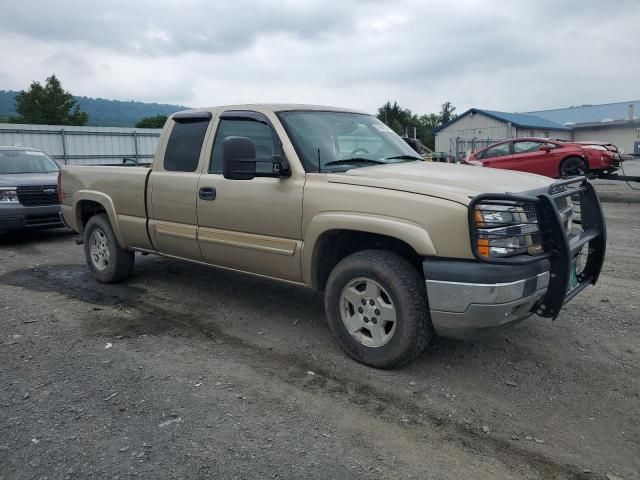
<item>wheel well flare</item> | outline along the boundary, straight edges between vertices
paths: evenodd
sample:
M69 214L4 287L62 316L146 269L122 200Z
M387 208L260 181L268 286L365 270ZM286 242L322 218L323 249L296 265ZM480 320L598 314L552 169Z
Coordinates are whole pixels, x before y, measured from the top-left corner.
M313 256L313 285L319 290L324 290L330 274L334 267L344 258L359 251L374 249L384 250L393 252L408 260L422 275L422 260L416 251L407 243L394 237L366 232L349 230L330 230L322 234L316 243Z

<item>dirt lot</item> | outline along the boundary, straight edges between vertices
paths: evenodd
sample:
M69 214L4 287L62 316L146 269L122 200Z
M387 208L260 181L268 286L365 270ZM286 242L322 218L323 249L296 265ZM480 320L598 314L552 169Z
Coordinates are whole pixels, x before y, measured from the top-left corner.
M570 303L555 322L534 317L498 337L472 343L438 340L414 365L398 371L378 371L353 362L336 346L324 321L321 295L299 288L153 256L138 257L134 275L127 284L107 286L96 283L87 272L81 249L68 231L55 231L7 237L0 244L0 479L142 478L155 479L334 478L492 479L497 478L640 478L640 193L600 182L609 231L607 261L600 283Z

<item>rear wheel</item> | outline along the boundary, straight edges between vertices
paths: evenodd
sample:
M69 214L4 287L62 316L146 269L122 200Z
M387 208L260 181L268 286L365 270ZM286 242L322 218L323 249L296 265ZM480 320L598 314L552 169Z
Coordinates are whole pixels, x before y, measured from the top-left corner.
M329 325L334 335L346 353L358 361L377 368L396 368L411 362L424 350L432 335L432 327L429 317L424 279L408 261L396 254L381 250L367 250L350 255L338 263L330 275L325 293L325 305Z
M576 157L569 157L562 162L560 166L560 177L582 176L586 175L588 172L587 164L582 158Z
M91 217L84 228L84 249L87 264L93 275L101 283L114 283L121 282L130 276L133 267L135 256L134 252L123 249L118 243L106 214L99 214Z

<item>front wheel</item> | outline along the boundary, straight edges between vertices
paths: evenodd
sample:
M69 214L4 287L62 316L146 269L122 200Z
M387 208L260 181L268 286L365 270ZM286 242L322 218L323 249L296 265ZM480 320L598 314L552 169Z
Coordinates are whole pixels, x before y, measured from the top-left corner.
M562 161L560 168L560 175L562 178L574 176L583 176L587 174L588 170L586 162L582 158L576 157L570 157Z
M121 282L130 276L133 267L135 256L134 252L123 249L118 243L108 217L104 214L98 214L90 218L84 230L84 249L87 264L93 275L100 283L114 283Z
M381 250L367 250L350 255L339 262L329 276L325 293L325 306L329 325L334 335L345 352L358 361L377 368L396 368L413 361L423 351L433 334L433 330L429 319L425 284L423 278L409 262L395 253Z

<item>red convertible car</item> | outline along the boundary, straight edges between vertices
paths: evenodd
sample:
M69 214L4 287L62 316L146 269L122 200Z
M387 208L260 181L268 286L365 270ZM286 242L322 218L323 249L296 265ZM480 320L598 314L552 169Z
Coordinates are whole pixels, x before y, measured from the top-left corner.
M516 138L497 143L471 154L465 159L463 163L480 166L521 171L543 175L554 178L581 175L600 176L611 173L618 169L620 158L617 152L607 148L601 142L574 142L541 138Z

